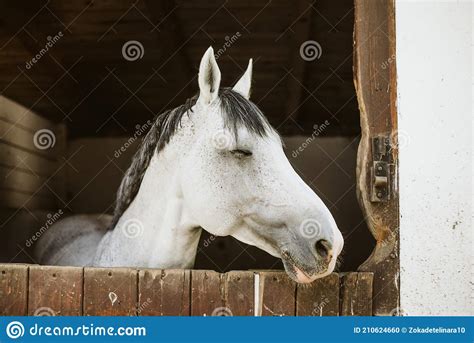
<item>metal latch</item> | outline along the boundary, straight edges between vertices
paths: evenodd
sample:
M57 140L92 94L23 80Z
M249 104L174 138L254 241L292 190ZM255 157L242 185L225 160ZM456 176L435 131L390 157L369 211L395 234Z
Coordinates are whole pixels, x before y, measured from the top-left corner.
M390 200L391 190L391 169L392 163L391 144L389 136L378 136L372 138L372 154L371 179L371 202L386 202Z

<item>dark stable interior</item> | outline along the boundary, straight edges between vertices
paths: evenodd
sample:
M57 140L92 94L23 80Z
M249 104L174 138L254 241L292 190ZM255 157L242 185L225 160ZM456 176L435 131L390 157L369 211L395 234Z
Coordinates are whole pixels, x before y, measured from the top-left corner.
M357 203L355 179L357 147L360 133L358 104L353 82L353 45L354 5L352 1L286 1L280 0L186 1L182 0L152 1L110 1L96 2L82 1L68 2L55 0L30 2L22 0L13 2L0 2L0 94L16 101L48 119L66 125L69 142L80 141L87 146L88 139L125 139L133 134L137 124L143 123L166 110L181 104L197 92L197 73L199 62L205 50L212 44L216 52L224 86L230 86L240 77L251 56L254 60L252 100L261 108L271 123L288 142L288 155L295 168L330 208L345 238L345 246L339 271L355 270L371 254L374 242ZM239 269L283 269L280 261L264 252L229 237L214 237L203 231L196 260L196 268L216 270L220 272ZM130 40L138 40L145 50L138 61L128 61L123 57L122 48ZM50 40L59 35L59 39L36 65L27 66L27 62ZM301 46L308 41L316 41L319 45L318 58L302 58ZM317 131L314 147L296 157L292 156L294 148ZM110 179L106 189L117 189L119 176ZM336 152L327 150L332 139L339 139ZM77 214L79 207L70 206L66 211ZM324 161L325 165L311 166L315 160ZM80 211L93 212L98 208L80 208ZM112 203L114 196L112 191L106 198ZM110 205L98 209L110 213ZM325 121L331 124L318 130ZM4 262L10 262L12 257L6 256ZM330 184L339 185L337 192Z

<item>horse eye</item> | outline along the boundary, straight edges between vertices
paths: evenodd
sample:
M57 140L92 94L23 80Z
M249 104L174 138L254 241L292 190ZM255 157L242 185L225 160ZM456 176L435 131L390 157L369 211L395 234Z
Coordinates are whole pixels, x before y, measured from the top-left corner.
M233 156L241 158L243 157L247 157L252 155L252 152L247 150L237 149L231 151L232 155L235 155Z

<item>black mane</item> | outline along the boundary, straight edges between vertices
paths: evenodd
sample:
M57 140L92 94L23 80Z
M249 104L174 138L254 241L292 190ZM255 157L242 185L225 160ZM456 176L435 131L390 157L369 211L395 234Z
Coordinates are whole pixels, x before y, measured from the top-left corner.
M154 119L154 123L145 137L133 158L130 166L127 170L116 195L116 201L112 221L108 229L113 229L122 215L133 200L138 192L145 173L151 159L156 150L157 153L163 149L173 136L180 126L183 115L192 113L192 108L196 103L198 96L195 96L186 100L184 104L174 109L165 112L159 115ZM262 137L266 136L272 129L266 118L256 105L238 93L229 88L222 88L219 93L220 105L224 118L224 124L233 134L237 135L237 129L242 126L248 129L250 132Z

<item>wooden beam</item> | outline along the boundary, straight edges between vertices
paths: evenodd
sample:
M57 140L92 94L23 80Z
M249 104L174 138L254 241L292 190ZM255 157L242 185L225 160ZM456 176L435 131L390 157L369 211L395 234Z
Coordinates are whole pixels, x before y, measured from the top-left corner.
M361 136L357 165L357 194L369 228L376 241L376 246L371 256L360 266L359 271L374 272L373 289L373 315L389 315L399 307L399 202L397 185L398 152L396 139L397 134L396 87L396 74L394 57L395 51L395 13L393 0L355 0L354 56L354 80L360 112ZM373 166L372 139L380 136L385 137L392 146L387 152L392 163L388 173L392 191L387 201L375 202L371 196Z
M293 42L289 46L289 60L287 82L288 96L285 111L286 116L292 116L296 121L300 110L299 108L303 92L304 79L305 79L306 62L300 55L300 48L303 43L309 40L311 25L311 19L313 10L311 7L311 1L307 0L300 0L296 2L295 9L295 16L297 19L291 27L293 34Z

